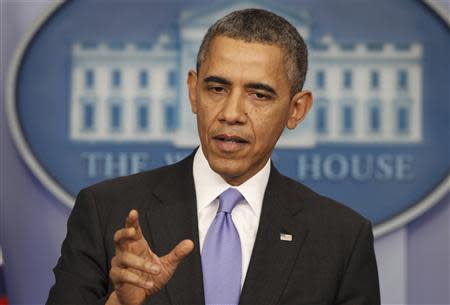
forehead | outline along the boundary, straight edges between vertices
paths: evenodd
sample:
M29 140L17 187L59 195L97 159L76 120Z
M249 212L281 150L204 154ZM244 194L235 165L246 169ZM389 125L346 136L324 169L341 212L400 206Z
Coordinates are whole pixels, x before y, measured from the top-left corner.
M232 79L234 78L249 81L282 82L287 82L287 77L284 52L281 48L275 45L264 44L257 42L248 42L223 36L217 36L210 43L206 57L200 68L200 73L209 75L215 74Z

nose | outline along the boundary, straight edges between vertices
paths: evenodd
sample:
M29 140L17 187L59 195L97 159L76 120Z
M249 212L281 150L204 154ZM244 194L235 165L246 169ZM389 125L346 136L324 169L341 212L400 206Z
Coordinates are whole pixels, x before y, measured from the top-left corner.
M219 121L232 125L237 124L246 124L247 116L245 106L245 100L240 93L241 92L236 91L231 94L228 97L224 102L219 118Z

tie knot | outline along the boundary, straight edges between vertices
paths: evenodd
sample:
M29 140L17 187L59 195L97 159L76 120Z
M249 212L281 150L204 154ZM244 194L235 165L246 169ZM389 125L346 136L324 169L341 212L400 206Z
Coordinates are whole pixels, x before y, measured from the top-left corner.
M233 188L229 188L219 195L219 207L218 212L220 212L231 213L231 212L238 202L243 199L242 195L237 189Z

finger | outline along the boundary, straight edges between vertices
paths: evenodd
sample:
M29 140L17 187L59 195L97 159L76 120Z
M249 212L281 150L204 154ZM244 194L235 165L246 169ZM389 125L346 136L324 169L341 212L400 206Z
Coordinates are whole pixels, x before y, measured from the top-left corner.
M120 286L124 284L129 284L137 286L146 289L152 289L154 285L153 281L146 279L131 271L126 269L117 267L113 267L110 271L110 277L115 287Z
M139 215L137 210L133 209L132 209L129 213L126 219L126 223L125 227L128 228L134 228L136 231L138 235L138 238L142 237L142 231L139 222Z
M158 275L161 271L161 267L157 264L152 263L138 256L128 252L125 252L115 256L112 260L111 265L117 267L130 268L155 275Z
M189 254L190 254L194 247L193 241L189 240L184 240L178 244L170 253L165 256L169 264L176 266L177 265Z
M116 231L116 233L114 235L114 241L116 245L117 246L121 247L126 241L135 241L139 239L138 235L135 228L126 228Z

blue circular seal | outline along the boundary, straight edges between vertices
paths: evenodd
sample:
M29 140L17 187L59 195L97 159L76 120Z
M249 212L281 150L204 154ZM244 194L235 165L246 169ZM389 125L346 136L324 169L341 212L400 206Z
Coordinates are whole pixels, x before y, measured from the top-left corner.
M347 5L330 1L280 1L275 4L264 1L224 2L211 5L205 0L157 2L86 1L67 1L57 5L45 16L19 49L9 77L7 104L8 118L14 138L21 154L36 176L65 204L72 206L74 196L81 188L98 181L170 164L188 155L198 143L195 119L190 110L185 83L187 72L195 67L196 54L202 38L208 27L219 18L232 10L253 7L268 9L288 19L304 37L310 50L310 66L305 87L313 92L315 100L312 112L304 123L294 131L286 131L278 143L272 159L282 172L324 194L340 201L372 220L375 225L375 234L379 235L404 224L419 215L449 191L449 85L450 40L449 21L440 17L424 2L360 1Z

